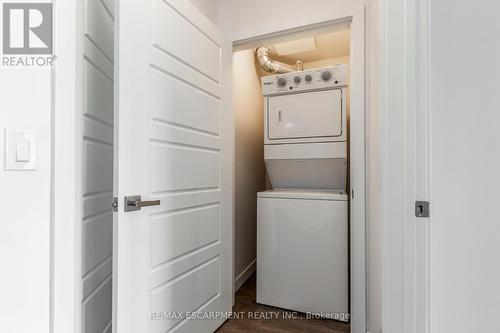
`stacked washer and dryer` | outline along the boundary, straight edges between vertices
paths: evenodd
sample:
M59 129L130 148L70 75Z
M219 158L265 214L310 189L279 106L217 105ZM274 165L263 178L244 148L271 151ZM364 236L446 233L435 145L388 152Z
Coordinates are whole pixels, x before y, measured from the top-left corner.
M347 134L346 91L348 80L348 65L338 65L325 68L272 76L262 77L262 87L264 98L265 163L273 190L258 193L257 250L257 303L308 313L320 314L328 318L348 320L348 316L336 316L349 313L348 215L347 174Z

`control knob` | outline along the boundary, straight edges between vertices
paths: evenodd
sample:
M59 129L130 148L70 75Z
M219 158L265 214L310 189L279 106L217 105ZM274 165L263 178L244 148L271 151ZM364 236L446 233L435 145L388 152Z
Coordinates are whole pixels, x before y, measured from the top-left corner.
M324 81L329 81L332 77L332 73L330 71L327 71L323 72L321 76Z
M299 84L301 81L301 77L299 76L295 76L294 78L294 82L297 84Z
M279 87L283 87L287 84L287 80L285 78L281 77L279 77L277 83L278 81L278 85Z
M312 75L308 74L305 76L305 81L307 82L311 82L312 80Z

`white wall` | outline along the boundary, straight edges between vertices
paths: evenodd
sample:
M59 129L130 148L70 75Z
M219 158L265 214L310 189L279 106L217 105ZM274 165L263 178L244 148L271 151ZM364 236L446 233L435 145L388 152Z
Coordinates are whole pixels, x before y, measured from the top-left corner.
M431 0L430 23L430 150L430 197L431 201L430 230L430 283L431 287L430 306L430 332L499 332L500 294L499 236L500 232L499 216L500 160L499 148L500 140L500 99L498 79L500 75L500 45L497 40L500 33L500 21L498 17L500 2L496 1L469 2L446 0Z
M202 13L216 25L217 25L218 19L218 7L217 0L190 0Z
M0 124L1 128L0 145L3 152L5 128L33 132L38 138L38 167L36 171L4 171L4 153L0 153L0 199L2 210L0 214L0 261L2 265L2 272L0 278L0 332L48 332L49 325L50 285L50 238L51 222L50 218L51 178L51 69L0 69Z
M0 149L0 199L2 210L0 214L0 261L2 265L2 272L0 276L0 332L21 333L35 332L48 333L50 326L51 288L51 268L50 264L51 254L51 156L52 98L51 94L52 72L50 68L20 68L10 69L0 68ZM4 171L4 133L5 129L28 131L34 133L37 138L37 171Z
M348 12L350 7L365 2L362 0L314 0L310 1L294 0L276 0L272 1L262 0L255 0L251 1L241 0L218 0L218 21L220 29L235 41L285 30L295 27L300 27L329 20L333 15L344 16L343 13Z
M264 161L263 102L260 79L261 71L256 65L254 51L250 50L235 52L233 59L233 109L235 113L235 234L235 284L237 289L255 269L256 249L256 226L257 198L256 193L266 189L266 173Z

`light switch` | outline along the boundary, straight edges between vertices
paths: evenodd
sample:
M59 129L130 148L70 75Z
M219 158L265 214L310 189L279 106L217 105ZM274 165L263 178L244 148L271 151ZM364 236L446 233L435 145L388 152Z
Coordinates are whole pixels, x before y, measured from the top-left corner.
M17 140L16 157L16 162L23 162L25 163L30 161L30 141L23 137Z
M32 134L23 131L7 130L6 128L5 133L4 147L5 153L4 170L36 170L36 136Z

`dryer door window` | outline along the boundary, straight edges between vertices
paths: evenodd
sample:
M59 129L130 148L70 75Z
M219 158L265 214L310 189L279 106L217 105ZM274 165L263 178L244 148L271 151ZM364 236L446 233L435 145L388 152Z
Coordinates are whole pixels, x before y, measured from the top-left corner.
M278 96L269 98L267 117L268 117L268 135L269 139L293 139L327 137L336 137L342 135L342 89L336 89L334 90L322 91Z

